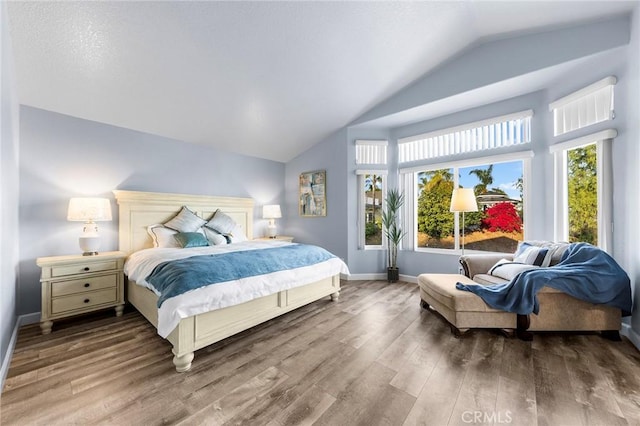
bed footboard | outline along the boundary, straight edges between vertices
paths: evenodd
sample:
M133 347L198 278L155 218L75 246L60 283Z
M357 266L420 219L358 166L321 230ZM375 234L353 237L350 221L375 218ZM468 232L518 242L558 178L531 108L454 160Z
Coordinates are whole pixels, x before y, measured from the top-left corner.
M340 289L340 276L336 275L312 283L259 298L237 305L224 308L182 319L179 324L166 339L173 345L172 351L174 355L173 362L178 372L184 372L190 370L195 351L300 307L330 295L332 300L338 300ZM129 281L128 286L128 300L157 328L157 296L152 292Z

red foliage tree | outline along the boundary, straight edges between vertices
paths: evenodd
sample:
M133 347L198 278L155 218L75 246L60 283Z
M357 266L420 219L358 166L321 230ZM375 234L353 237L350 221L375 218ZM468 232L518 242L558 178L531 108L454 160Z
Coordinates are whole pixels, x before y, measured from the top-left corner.
M522 226L522 222L513 204L506 202L502 202L490 207L486 212L486 216L482 221L483 228L487 229L491 232L501 231L506 232L521 232Z

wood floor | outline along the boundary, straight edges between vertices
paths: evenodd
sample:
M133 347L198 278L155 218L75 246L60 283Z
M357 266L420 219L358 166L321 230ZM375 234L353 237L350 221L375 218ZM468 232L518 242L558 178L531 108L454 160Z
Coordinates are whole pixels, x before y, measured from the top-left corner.
M131 310L119 319L110 312L54 324L53 334L41 336L37 325L22 327L0 401L2 425L106 424L110 425L201 424L295 425L464 425L468 424L559 425L640 425L640 353L625 339L615 343L595 335L536 335L532 343L506 338L492 331L479 330L455 340L443 319L420 308L416 284L373 281L344 282L340 302L321 300L195 353L192 371L181 374L175 372L169 343L160 338L141 315Z

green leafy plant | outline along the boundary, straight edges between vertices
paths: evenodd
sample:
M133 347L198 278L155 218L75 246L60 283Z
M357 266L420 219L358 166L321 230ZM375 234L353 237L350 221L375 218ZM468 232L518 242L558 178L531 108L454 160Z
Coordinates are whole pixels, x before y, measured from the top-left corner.
M398 217L400 210L404 203L404 193L394 189L389 189L385 199L385 205L381 216L384 233L388 244L388 252L387 263L389 268L397 268L397 262L398 248L403 238L406 234L398 224Z

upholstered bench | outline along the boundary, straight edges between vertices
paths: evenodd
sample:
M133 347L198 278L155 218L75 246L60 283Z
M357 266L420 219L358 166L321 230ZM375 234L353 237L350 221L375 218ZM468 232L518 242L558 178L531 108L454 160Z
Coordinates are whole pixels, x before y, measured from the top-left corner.
M457 337L472 328L494 328L502 330L512 336L517 327L517 314L494 309L490 307L478 296L473 293L456 289L456 283L477 284L465 275L451 274L420 274L418 278L418 284L420 288L421 306L426 309L434 310L449 322L453 333Z

